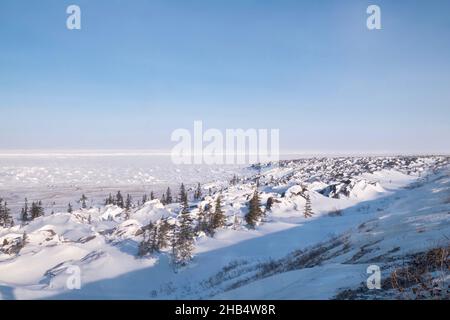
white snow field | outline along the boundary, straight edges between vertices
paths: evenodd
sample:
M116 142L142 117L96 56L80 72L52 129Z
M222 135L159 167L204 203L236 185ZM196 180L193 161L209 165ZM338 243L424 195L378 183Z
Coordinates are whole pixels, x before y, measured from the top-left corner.
M175 185L183 181L189 185L201 181L205 197L198 201L189 198L192 219L196 219L199 205L212 204L220 193L228 224L210 237L201 232L196 235L194 258L186 267L173 268L168 247L159 253L138 257L138 246L142 238L142 227L165 218L172 224L177 223L180 207L178 203L163 205L158 198L133 207L130 214L125 214L123 209L113 205L104 206L100 200L93 202L91 209L77 209L71 213L56 210L25 224L16 219L16 226L0 229L0 298L7 299L333 299L341 290L356 288L367 280L367 266L375 264L383 269L382 277L388 277L387 266L396 259L440 245L448 246L450 234L450 158L441 156L399 157L347 157L288 160L251 168L222 168L185 169L187 173L163 164L144 171L142 164L133 168L112 165L113 159L87 160L81 166L72 159L53 159L55 166L46 159L26 158L19 161L3 158L0 163L0 197L22 200L25 195L35 200L49 201L74 199L82 193L104 199L111 190L133 191L140 182L140 192L147 192L161 182L161 186ZM274 200L272 207L255 229L249 229L244 220L249 200L256 187L260 193L262 210L270 196ZM71 289L67 282L73 275L74 266L80 269L81 289ZM305 219L303 212L307 195L311 197L313 216ZM235 172L240 179L237 183L228 183ZM25 234L26 243L18 247ZM66 182L67 190L59 190Z
M201 182L217 182L230 179L237 171L243 176L252 173L243 166L213 166L199 165L193 166L172 164L170 156L165 154L123 151L75 152L6 152L0 153L0 196L7 200L12 209L20 210L26 197L31 201L44 200L45 211L49 213L66 210L69 202L75 205L83 192L89 199L89 205L96 206L103 204L106 196L110 193L115 193L120 189L124 194L129 193L136 197L141 197L145 193L153 191L159 196L168 186L177 188L181 182L191 185Z

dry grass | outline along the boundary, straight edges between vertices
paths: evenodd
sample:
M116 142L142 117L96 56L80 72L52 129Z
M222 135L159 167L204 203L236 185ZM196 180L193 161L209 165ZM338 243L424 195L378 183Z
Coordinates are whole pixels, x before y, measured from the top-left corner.
M450 270L450 257L449 259L450 246L445 247L435 248L420 254L415 255L411 262L407 266L395 269L390 276L388 285L399 292L400 298L407 299L450 299L450 292L447 278Z
M398 267L385 265L385 269L393 270L390 275L381 282L381 290L369 290L365 282L356 288L341 290L334 298L338 300L394 299L423 300L450 300L450 286L449 282L450 270L450 245L445 246L441 246L419 253L402 257L402 265L396 264Z

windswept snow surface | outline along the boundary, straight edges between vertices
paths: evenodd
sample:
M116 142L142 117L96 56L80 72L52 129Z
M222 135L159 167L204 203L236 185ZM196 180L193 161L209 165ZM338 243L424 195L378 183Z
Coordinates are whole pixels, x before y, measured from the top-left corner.
M0 196L7 200L11 208L16 211L20 210L26 196L30 201L43 200L47 213L65 211L69 202L75 205L83 192L89 199L89 204L95 206L103 204L106 196L110 193L115 193L120 189L124 194L129 193L137 198L153 190L158 197L168 187L177 188L182 181L189 186L202 182L213 182L217 185L219 181L228 180L236 173L244 176L252 174L252 170L240 165L174 165L169 155L149 153L112 152L108 153L102 152L94 153L55 152L51 153L0 153Z
M230 184L227 179L213 179L206 185L214 187L212 193L200 201L190 200L191 214L195 221L198 205L213 204L220 191L224 210L228 218L226 227L218 230L213 238L199 233L196 238L194 259L188 266L175 270L171 263L169 249L141 258L137 257L138 244L142 239L142 227L163 218L175 224L180 210L179 204L164 205L156 199L134 207L128 217L122 209L112 205L76 210L72 213L59 212L41 217L25 225L18 224L11 228L0 228L0 297L4 299L304 299L331 299L342 289L355 287L367 278L366 269L369 264L382 263L387 257L404 255L426 249L448 239L450 232L450 183L449 158L437 157L322 158L293 160L253 167L244 171L255 175L242 174L242 167L234 171L241 177L238 183ZM253 230L246 227L244 220L248 202L256 187L257 178L263 207L269 197L275 199L272 208L261 223ZM314 215L306 219L303 214L306 193L310 196ZM81 289L68 289L75 270L80 270ZM20 251L14 249L26 233L26 244Z

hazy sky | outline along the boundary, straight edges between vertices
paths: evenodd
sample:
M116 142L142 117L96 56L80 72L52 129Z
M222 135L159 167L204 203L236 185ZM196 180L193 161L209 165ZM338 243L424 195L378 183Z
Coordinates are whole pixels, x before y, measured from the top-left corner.
M170 133L177 128L192 128L194 120L203 120L205 126L216 128L279 128L282 150L335 152L360 151L385 152L450 152L450 1L400 0L381 1L343 0L299 1L267 0L129 0L123 1L101 0L39 0L0 0L0 149L138 148L170 149ZM82 12L82 31L66 29L66 7L71 4L80 5ZM366 26L368 4L379 4L382 14L382 30L369 31Z

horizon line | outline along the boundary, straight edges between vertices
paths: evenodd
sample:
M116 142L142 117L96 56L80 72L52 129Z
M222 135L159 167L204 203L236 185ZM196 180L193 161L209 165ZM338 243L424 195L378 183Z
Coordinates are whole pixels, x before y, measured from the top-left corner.
M64 148L43 148L41 149L0 149L0 157L39 156L43 157L48 156L135 156L169 156L172 154L170 150L164 149L149 149L143 148L137 149L115 149L101 148L97 149L81 148L76 148L70 149ZM369 151L365 150L351 151L350 150L344 151L305 150L301 151L297 150L284 150L279 153L280 156L289 156L294 155L311 157L312 156L449 156L450 152L422 151ZM199 153L192 152L188 156L194 156ZM227 153L221 153L217 155L227 155ZM250 153L243 153L249 156Z

